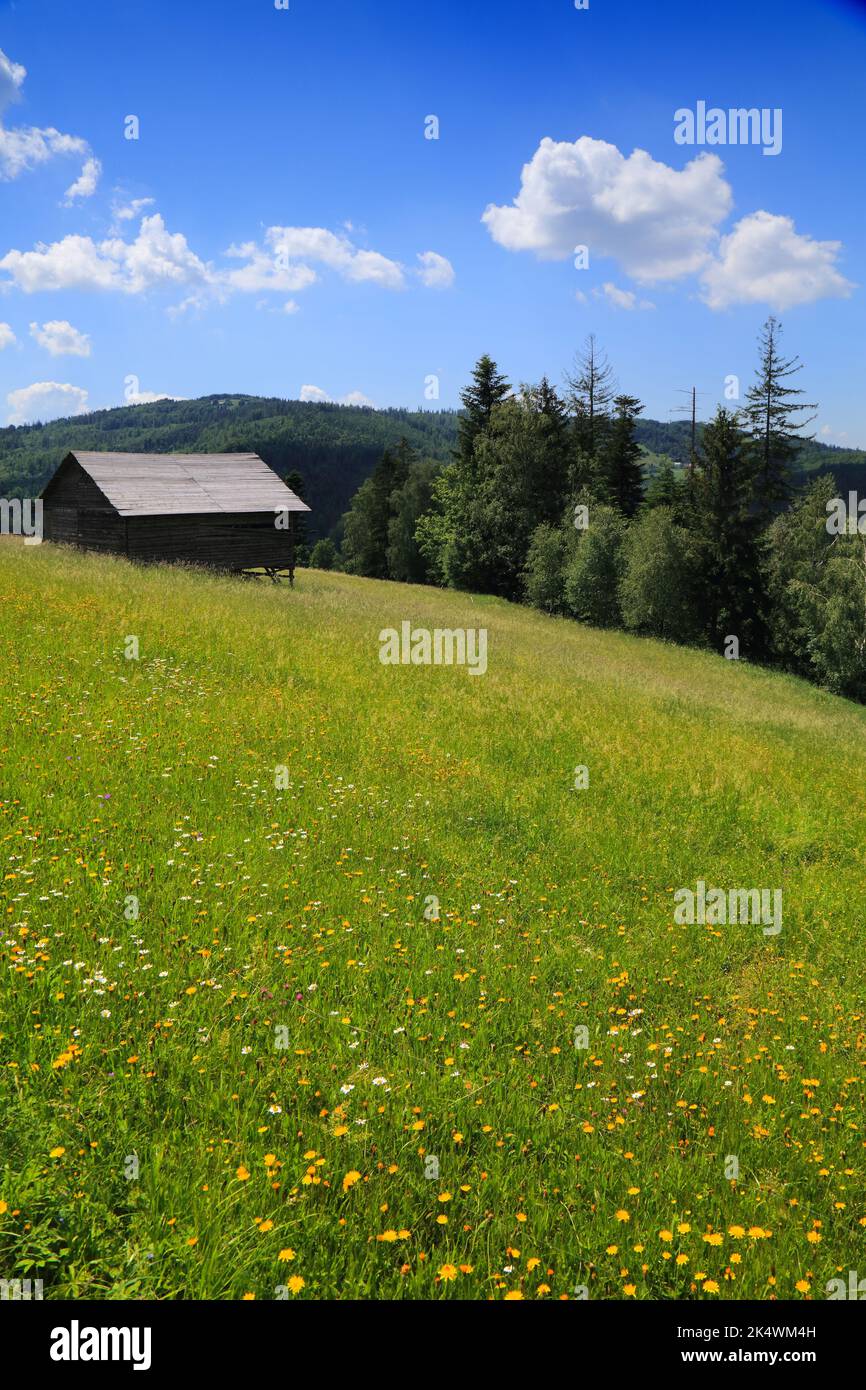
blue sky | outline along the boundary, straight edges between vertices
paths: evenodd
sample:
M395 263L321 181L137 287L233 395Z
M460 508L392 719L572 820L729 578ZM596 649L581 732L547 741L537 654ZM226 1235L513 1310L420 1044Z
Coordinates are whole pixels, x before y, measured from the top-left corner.
M642 397L648 415L665 419L694 384L705 415L723 395L726 376L752 379L757 332L771 309L782 319L785 347L807 362L801 382L821 405L816 427L827 442L866 447L866 238L862 168L866 9L853 3L762 0L701 7L597 0L579 12L571 0L439 0L435 5L394 0L291 0L285 12L268 0L154 0L129 5L97 0L0 0L0 375L0 423L16 423L163 394L188 397L224 391L432 407L424 383L437 376L441 405L455 405L476 357L489 351L514 381L561 377L589 331L606 347L621 387ZM676 110L781 108L782 150L770 156L756 144L682 145L674 140ZM588 246L589 268L574 265L576 245ZM424 138L428 116L439 118L439 139ZM139 118L139 139L124 138L129 115Z

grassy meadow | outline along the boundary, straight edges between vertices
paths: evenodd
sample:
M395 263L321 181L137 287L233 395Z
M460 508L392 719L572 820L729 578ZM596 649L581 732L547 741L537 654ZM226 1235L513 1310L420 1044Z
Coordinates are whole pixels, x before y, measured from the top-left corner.
M610 1299L824 1299L827 1280L863 1266L866 1237L866 1018L863 901L866 792L866 710L748 665L553 619L500 601L302 570L293 589L8 542L0 543L0 833L3 921L0 1032L0 1267L6 1277L42 1278L46 1298ZM488 670L380 665L378 632L407 620L424 627L487 627ZM672 895L700 879L719 887L783 888L784 929L772 938L757 925L677 925ZM589 787L575 789L575 766L588 768Z

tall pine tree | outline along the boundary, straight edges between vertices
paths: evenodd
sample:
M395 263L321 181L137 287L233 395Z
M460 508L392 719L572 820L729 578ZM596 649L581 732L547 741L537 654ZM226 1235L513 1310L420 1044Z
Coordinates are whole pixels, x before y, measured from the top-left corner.
M602 445L599 458L599 471L611 502L626 516L634 516L643 498L642 451L636 439L636 421L644 407L636 397L622 394L615 397L613 404L613 416Z
M511 386L489 355L485 354L478 360L472 374L472 383L460 394L464 410L459 422L458 443L456 455L460 463L471 470L474 446L478 436L489 428L494 408L511 394Z
M727 637L737 637L742 654L760 658L766 647L765 615L766 601L762 571L761 523L753 508L754 480L747 446L737 414L720 406L714 418L705 426L695 475L693 523L698 567L697 586L706 635L716 650L723 650Z
M576 355L572 372L566 375L567 399L573 422L572 489L593 488L597 481L599 455L610 426L611 405L615 388L612 368L604 352L599 348L594 335L590 334L587 338L582 351Z
M755 382L747 392L745 406L742 413L750 439L750 450L753 462L755 504L760 515L766 520L790 496L789 465L799 443L811 438L801 432L815 419L814 414L805 419L800 418L805 411L815 411L816 406L798 401L805 392L787 384L803 367L798 357L784 358L780 349L781 325L772 315L766 322L759 338L760 360Z

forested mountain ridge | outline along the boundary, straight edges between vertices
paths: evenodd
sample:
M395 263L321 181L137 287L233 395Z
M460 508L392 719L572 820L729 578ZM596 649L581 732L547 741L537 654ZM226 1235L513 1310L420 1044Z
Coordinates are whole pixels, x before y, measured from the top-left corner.
M445 462L457 438L457 411L375 410L371 408L224 394L183 401L167 400L94 412L45 424L0 429L0 496L37 496L68 449L131 452L256 452L284 478L293 472L302 474L305 498L313 510L309 522L310 536L325 535L334 527L362 482L372 471L385 449L405 437L421 456Z
M305 497L311 507L310 538L327 535L338 522L361 483L371 474L384 449L405 438L420 457L446 462L457 441L459 411L382 409L252 396L219 394L190 400L166 400L94 412L41 425L0 428L0 496L37 496L66 452L72 448L137 452L257 452L283 477L296 470L303 476ZM798 473L832 470L841 489L866 484L866 451L841 449L814 442L804 445L797 458ZM636 438L647 450L685 464L689 455L690 427L686 421L663 422L646 419L636 421Z

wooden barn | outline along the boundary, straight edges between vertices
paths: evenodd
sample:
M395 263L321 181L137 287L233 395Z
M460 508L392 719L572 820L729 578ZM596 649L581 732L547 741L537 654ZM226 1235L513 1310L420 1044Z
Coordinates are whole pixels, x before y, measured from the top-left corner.
M295 514L310 510L256 454L133 454L77 451L68 453L42 493L44 539L117 554L141 561L185 562L232 571L263 569L274 578L282 571L294 575Z

